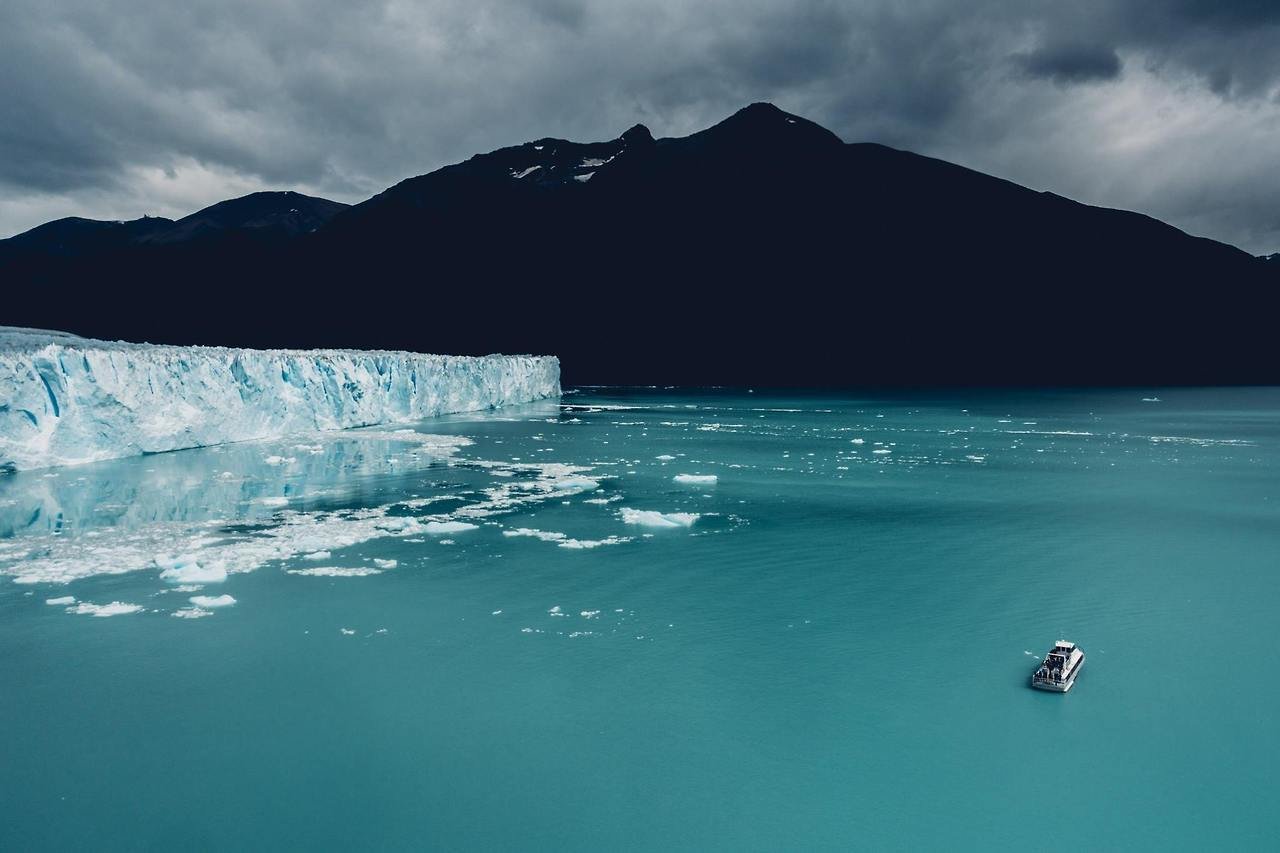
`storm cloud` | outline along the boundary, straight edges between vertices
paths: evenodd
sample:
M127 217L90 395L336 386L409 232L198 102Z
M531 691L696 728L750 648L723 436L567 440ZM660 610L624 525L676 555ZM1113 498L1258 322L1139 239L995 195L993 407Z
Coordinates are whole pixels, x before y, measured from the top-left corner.
M549 135L587 140L611 138L639 120L663 136L694 131L753 101L767 100L826 125L848 141L878 141L940 157L1086 202L1142 210L1188 230L1260 252L1280 251L1280 5L1269 0L863 0L792 2L688 0L439 0L362 3L336 0L108 0L6 0L0 14L0 236L58 216L181 215L213 201L263 188L286 188L356 202L402 179L504 145Z

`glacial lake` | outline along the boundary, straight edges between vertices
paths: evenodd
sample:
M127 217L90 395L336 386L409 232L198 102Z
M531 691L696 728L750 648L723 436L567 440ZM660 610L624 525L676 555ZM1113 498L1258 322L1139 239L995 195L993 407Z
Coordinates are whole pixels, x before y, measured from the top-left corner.
M583 388L550 402L413 424L232 445L0 476L0 850L346 849L535 850L1136 850L1272 849L1280 835L1278 689L1269 672L1280 611L1280 390L1247 388L883 393ZM1035 662L1060 637L1079 643L1088 655L1082 676L1066 696L1029 689Z

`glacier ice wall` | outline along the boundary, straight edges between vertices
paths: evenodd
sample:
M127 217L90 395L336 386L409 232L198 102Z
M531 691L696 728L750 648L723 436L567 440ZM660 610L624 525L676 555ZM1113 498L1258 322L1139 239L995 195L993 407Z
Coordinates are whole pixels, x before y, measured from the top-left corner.
M76 464L111 458L325 430L414 421L443 414L481 410L559 395L559 361L552 356L498 355L467 357L383 351L315 350L260 350L213 347L185 347L96 341L62 333L0 328L0 468L23 469Z

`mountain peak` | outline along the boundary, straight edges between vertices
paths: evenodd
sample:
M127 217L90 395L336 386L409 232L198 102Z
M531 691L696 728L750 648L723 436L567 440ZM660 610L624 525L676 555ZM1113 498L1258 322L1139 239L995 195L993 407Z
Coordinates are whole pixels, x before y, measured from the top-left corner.
M768 102L755 102L741 109L712 127L694 134L687 139L740 148L756 146L769 146L795 151L824 149L835 150L843 147L843 143L834 133L811 121L789 113Z
M230 229L273 229L292 235L314 231L350 205L291 191L258 191L239 197L218 202L180 219L165 231L149 235L144 241L158 244L181 242L200 236Z
M754 102L738 110L737 115L784 117L789 115L772 103L763 102Z
M623 142L629 145L642 144L650 143L654 141L653 137L649 129L644 124L638 123L630 128L619 137Z

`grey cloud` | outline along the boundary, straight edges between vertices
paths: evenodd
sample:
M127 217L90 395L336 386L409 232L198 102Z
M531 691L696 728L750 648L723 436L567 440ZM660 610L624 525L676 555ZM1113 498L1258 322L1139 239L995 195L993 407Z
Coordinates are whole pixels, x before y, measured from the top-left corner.
M24 229L52 213L127 216L210 202L248 188L296 188L354 202L402 179L495 147L546 135L605 139L641 120L660 135L693 131L752 101L770 100L828 126L846 139L879 141L951 159L1091 202L1136 208L1257 251L1280 249L1280 172L1262 141L1280 116L1280 4L1250 0L793 0L426 0L267 2L260 0L59 0L6 0L0 11L0 235Z
M1121 59L1113 48L1088 45L1054 45L1042 47L1017 57L1019 63L1029 76L1051 79L1060 83L1083 83L1115 79L1120 75L1122 67Z

